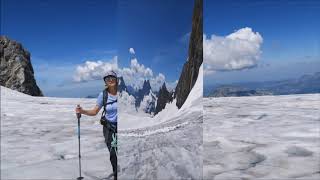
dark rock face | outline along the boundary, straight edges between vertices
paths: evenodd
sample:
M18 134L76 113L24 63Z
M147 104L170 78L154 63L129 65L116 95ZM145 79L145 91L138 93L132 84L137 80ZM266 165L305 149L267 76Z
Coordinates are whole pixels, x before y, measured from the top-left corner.
M30 54L27 50L23 48L21 44L13 40L11 40L5 36L0 36L0 58L1 62L0 65L0 85L29 95L36 96L43 96L43 95L40 89L37 85L34 77L34 73L32 65L30 59Z
M156 104L155 114L159 113L162 109L163 110L168 102L172 102L173 98L172 93L169 92L166 87L165 82L160 89L158 95L157 106Z
M188 57L188 61L184 65L177 85L175 91L175 96L177 101L176 104L178 108L181 108L183 104L187 98L197 79L200 67L203 61L203 0L195 0L195 4L194 9L192 21L192 30L189 43Z
M125 91L127 91L129 95L131 95L135 97L136 93L136 91L132 86L128 85L126 87L127 90Z
M139 89L135 96L136 100L136 107L139 107L142 100L143 100L144 96L149 94L151 89L150 81L149 80L145 80L143 84L143 85L142 89Z
M120 92L125 91L127 91L127 87L124 81L123 77L119 77L118 81L119 81L118 87L118 91Z

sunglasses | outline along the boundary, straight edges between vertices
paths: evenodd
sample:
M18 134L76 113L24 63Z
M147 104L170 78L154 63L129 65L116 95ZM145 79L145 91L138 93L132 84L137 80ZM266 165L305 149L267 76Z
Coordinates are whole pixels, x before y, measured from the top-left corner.
M109 76L105 78L105 82L115 81L117 78L113 76Z

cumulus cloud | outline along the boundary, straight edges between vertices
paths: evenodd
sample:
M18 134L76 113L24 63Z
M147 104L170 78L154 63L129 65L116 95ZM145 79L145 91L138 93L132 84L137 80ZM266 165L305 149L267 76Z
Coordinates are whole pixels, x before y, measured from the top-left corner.
M140 64L136 58L132 58L134 59L131 59L130 67L118 68L119 75L123 77L126 84L131 86L137 89L142 87L144 80L150 80L151 87L155 90L159 90L160 86L165 82L165 76L161 73L155 76L153 72L150 68L146 67L142 64Z
M161 73L160 73L155 77L151 78L150 81L151 87L154 87L154 90L157 90L157 92L165 81L165 76Z
M76 71L73 78L75 82L83 82L102 79L107 71L113 70L117 73L119 77L122 76L126 84L131 86L136 89L138 89L142 87L144 80L150 80L150 85L154 91L158 91L159 89L166 80L165 75L161 73L155 75L153 71L149 67L145 67L142 63L141 65L136 58L131 59L130 66L122 68L118 67L117 56L115 56L112 60L102 61L87 61L83 64L77 66ZM169 87L173 89L173 87L177 83L173 82L165 82L170 85Z
M112 70L116 71L118 68L117 57L116 55L113 59L109 60L106 61L108 62L102 61L87 61L83 64L82 65L78 65L76 68L75 75L74 73L73 80L76 82L82 82L94 80L102 79L107 72Z
M135 54L135 52L133 48L129 48L130 55L131 54Z
M255 67L257 64L261 54L261 46L263 42L263 39L259 32L253 32L251 28L245 27L234 32L226 36L221 36L211 35L211 38L204 35L203 40L203 53L205 65L205 75L210 75L217 71L224 71L239 70L247 68Z

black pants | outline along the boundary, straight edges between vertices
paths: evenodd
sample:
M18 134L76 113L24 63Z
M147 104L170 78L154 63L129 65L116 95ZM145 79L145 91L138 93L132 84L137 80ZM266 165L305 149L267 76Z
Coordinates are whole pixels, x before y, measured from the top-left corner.
M116 149L111 147L112 138L112 134L115 132L111 130L112 129L105 127L107 126L103 126L103 132L105 140L105 142L108 148L110 155L110 159L112 166L115 179L117 179L117 160Z

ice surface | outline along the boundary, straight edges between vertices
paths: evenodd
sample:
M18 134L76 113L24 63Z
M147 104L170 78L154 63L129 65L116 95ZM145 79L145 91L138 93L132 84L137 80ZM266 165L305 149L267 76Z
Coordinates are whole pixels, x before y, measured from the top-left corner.
M180 110L176 106L175 100L171 103L167 104L165 109L163 110L154 117L133 113L127 113L125 108L121 108L123 106L120 101L120 111L121 122L119 122L119 151L118 162L121 166L119 175L119 179L202 179L202 123L203 119L202 98L202 94L203 78L201 65L200 74L195 85L189 95L186 102Z
M79 176L78 167L78 150L77 127L77 120L74 111L75 105L80 104L85 108L93 108L95 104L95 99L52 98L46 97L33 97L9 89L1 86L1 179L74 179ZM109 163L109 156L108 151L105 145L101 126L98 121L99 117L93 117L83 116L81 119L81 137L82 167L83 173L90 174L103 177L111 173L112 169ZM83 177L88 177L84 174Z
M95 107L95 99L58 98L48 97L32 97L1 86L1 179L75 179L78 175L78 154L77 121L74 111L75 105L80 104L86 109ZM166 108L154 117L135 108L133 97L124 92L119 100L118 134L119 142L118 162L120 166L119 179L143 178L148 179L200 179L202 175L202 121L203 117L202 108L202 76L199 77L184 106L178 111L174 101L166 106ZM99 122L100 114L95 117L91 117L83 115L81 119L81 143L83 176L87 179L92 179L109 175L112 171L109 159L109 155L105 145L101 126Z
M203 174L205 179L278 179L320 179L320 94L306 94L304 95L270 96L242 97L204 98L204 120L203 124L204 140L204 163Z

